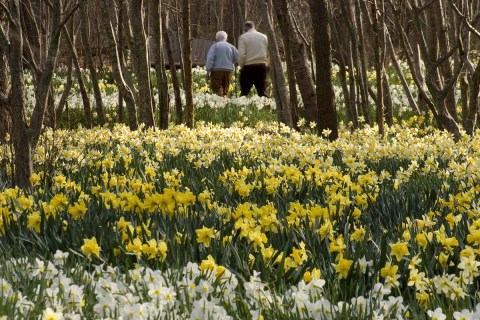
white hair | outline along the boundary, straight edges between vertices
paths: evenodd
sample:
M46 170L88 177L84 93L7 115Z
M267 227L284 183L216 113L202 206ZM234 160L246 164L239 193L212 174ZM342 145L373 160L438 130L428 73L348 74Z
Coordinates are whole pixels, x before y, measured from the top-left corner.
M226 32L224 31L218 31L215 36L217 41L226 41L228 36Z

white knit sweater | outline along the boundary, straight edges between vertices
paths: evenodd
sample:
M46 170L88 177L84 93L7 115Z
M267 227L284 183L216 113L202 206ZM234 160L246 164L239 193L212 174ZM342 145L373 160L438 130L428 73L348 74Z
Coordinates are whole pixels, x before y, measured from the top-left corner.
M239 55L239 59L238 63L241 68L246 65L257 64L267 64L267 66L269 62L268 55L268 41L267 36L259 32L254 29L250 29L239 37L238 48Z

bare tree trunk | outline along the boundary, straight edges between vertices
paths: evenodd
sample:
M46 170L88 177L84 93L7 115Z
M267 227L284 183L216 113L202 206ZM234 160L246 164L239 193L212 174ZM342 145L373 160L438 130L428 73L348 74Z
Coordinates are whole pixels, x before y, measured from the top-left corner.
M168 129L169 121L169 108L168 85L165 68L163 38L162 21L162 2L159 0L152 0L151 17L153 31L152 38L152 49L155 54L155 67L157 78L157 84L159 108L159 124L161 129Z
M75 41L69 33L67 29L64 30L66 37L71 53L72 61L75 67L75 75L76 75L83 104L85 116L85 126L90 129L92 128L92 117L90 101L83 79L82 71L78 59L78 57L75 46Z
M112 67L112 72L119 89L119 94L125 102L127 110L129 126L131 130L135 130L138 128L134 95L131 88L127 85L123 76L122 63L123 57L120 50L122 50L118 44L120 41L121 33L116 31L121 26L121 22L117 22L117 16L114 12L112 17L110 15L111 1L107 0L103 0L100 2L103 16L103 24L107 38L109 54ZM121 11L119 15L121 17ZM116 34L118 34L118 39L116 35Z
M349 96L345 96L345 100L349 118L355 128L358 128L359 124L357 104L358 99L357 88L362 89L362 83L359 81L362 79L361 68L358 57L358 42L356 28L356 16L351 12L355 7L350 5L350 0L343 0L339 2L343 16L343 26L340 22L332 23L332 27L338 30L342 30L340 32L336 31L335 34L336 41L343 66L342 75L345 79L343 80L342 87L343 91ZM348 69L348 83L349 87L347 86L346 71ZM339 38L341 37L343 41Z
M291 46L289 37L282 37L284 51L287 70L288 84L289 87L290 103L293 127L297 129L297 124L299 119L298 108L297 88L296 87L295 73L293 65L293 60ZM282 34L287 34L287 25L286 16L281 10L277 9L277 3L274 7L279 27Z
M437 21L436 23L438 27L438 41L439 53L440 57L448 56L448 51L451 47L451 42L449 38L448 31L450 29L452 29L453 21L450 22L448 27L445 18L445 11L443 1L445 0L436 0L434 4L433 3L434 9L432 13ZM460 121L459 117L456 110L455 87L456 86L452 86L446 94L445 101L446 108L448 112L455 122L459 123ZM451 63L442 63L441 67L444 80L445 79L451 79L455 77L452 67Z
M7 56L8 52L8 44L5 44L0 41L0 144L6 143L7 134L11 136L12 134L12 121L11 117L10 106L8 101L9 73L10 75ZM0 20L1 27L3 27L2 21Z
M387 37L386 41L389 46L389 51L391 60L393 65L400 80L402 86L407 97L410 107L415 114L419 115L420 111L418 106L409 88L408 84L402 71L396 55L394 46L390 37Z
M269 41L268 40L270 56L270 74L272 82L272 86L274 97L276 102L277 120L291 127L293 125L287 87L286 84L279 52L272 21L270 14L272 6L271 0L260 0L260 10L263 14L263 19L266 23L264 24Z
M163 10L162 15L163 13L162 26L165 46L172 80L172 84L174 92L175 105L176 115L176 125L183 123L183 106L181 98L180 84L176 70L176 67L172 47L172 45L168 31L167 21L168 17L166 10L162 8Z
M95 100L96 108L98 119L98 123L102 126L105 122L104 107L101 92L99 86L97 71L92 56L92 51L90 46L89 25L89 21L85 6L80 9L82 18L81 25L82 29L81 32L82 36L82 40L84 47L84 52L86 65L90 73L92 88Z
M365 29L364 22L362 18L360 0L356 0L353 6L355 14L355 22L354 27L357 31L358 39L358 51L356 59L356 64L358 69L358 73L359 91L361 102L361 106L360 110L364 117L365 123L369 124L371 123L370 116L370 111L368 89L368 76L367 71L368 57L366 52L366 48L368 47L367 39L365 36Z
M373 20L374 36L374 47L375 63L376 79L377 89L376 96L377 110L377 114L376 118L379 131L380 135L384 136L384 123L385 119L384 112L384 78L384 62L383 57L384 51L382 50L384 45L384 27L383 20L379 21L380 18L378 12L382 9L377 7L377 0L373 0L371 3L371 7Z
M15 183L22 188L29 189L30 185L29 178L33 172L32 141L29 134L25 113L25 108L23 96L24 92L24 78L22 58L23 52L23 35L20 23L20 15L19 0L10 2L10 13L12 17L17 23L10 23L10 29L9 62L11 85L10 97L9 101L12 108L13 132L13 141L15 152Z
M313 24L315 57L316 57L316 70L317 78L316 89L317 97L316 102L318 106L318 133L323 134L326 129L329 133L328 136L329 140L334 140L338 138L338 129L337 114L335 102L335 95L333 87L332 66L331 41L331 37L329 24L330 20L327 4L327 0L310 0L310 11Z
M318 112L315 89L312 77L309 70L307 59L307 52L305 44L300 40L298 34L294 28L291 20L291 16L288 14L289 10L288 5L286 0L274 0L275 7L277 14L278 20L280 24L285 23L284 27L287 33L282 33L282 38L289 37L292 50L293 65L296 81L299 87L305 109L305 117L308 122L318 122Z
M191 58L192 50L190 20L190 5L189 0L183 0L182 13L183 30L184 56L184 68L185 66L184 75L185 73L184 79L185 87L184 85L185 98L186 102L185 111L186 115L185 120L187 127L192 128L194 127L194 107L193 103L192 82L192 56Z
M72 87L73 81L72 82L73 62L72 53L70 53L68 58L67 67L66 82L60 99L55 111L55 126L57 127L60 125L62 117L63 111L67 103L67 100L69 96Z
M59 46L61 31L64 25L78 7L74 7L64 15L62 9L63 5L60 0L51 1L51 26L46 37L48 41L46 45L47 50L45 56L39 55L41 59L34 61L33 47L24 48L22 24L23 14L28 15L22 9L29 10L29 7L20 8L20 1L12 0L3 8L9 10L9 35L4 34L4 29L0 27L0 40L3 47L8 49L8 58L10 73L10 81L11 87L9 97L9 101L12 108L13 134L13 143L15 151L15 182L19 187L29 190L30 186L29 178L33 172L33 153L41 133L48 96L55 67ZM24 50L30 53L31 59L30 64L35 67L38 75L35 79L35 93L36 97L35 106L30 121L30 125L27 124L25 112L23 68L23 56Z
M480 91L480 63L478 63L474 73L472 74L471 78L471 82L469 92L469 106L465 121L465 129L468 135L473 135L477 122L478 115L479 109L479 105L478 99Z
M390 85L387 74L385 68L384 69L383 79L384 83L384 88L383 86L384 92L383 96L384 98L385 116L385 120L388 126L393 126L394 121L393 118L393 101L392 101Z
M148 59L147 47L144 26L144 19L143 0L130 0L130 23L133 34L131 49L133 65L137 78L138 84L139 98L137 103L139 108L140 120L143 123L148 127L154 127L154 121L152 101L150 74L150 65Z

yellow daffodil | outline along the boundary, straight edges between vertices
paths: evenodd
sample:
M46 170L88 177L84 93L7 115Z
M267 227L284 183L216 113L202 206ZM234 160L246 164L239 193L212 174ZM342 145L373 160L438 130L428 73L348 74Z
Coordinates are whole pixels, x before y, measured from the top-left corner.
M202 244L206 247L209 247L211 242L211 240L215 238L215 232L216 232L214 228L208 228L204 226L200 229L198 229L196 230L197 238L197 242Z
M87 257L91 258L92 256L98 258L100 254L101 249L97 242L96 237L92 237L91 239L84 239L84 243L81 248L81 250Z
M332 265L339 276L339 279L344 279L347 277L351 267L354 261L342 258L337 264L332 263Z
M395 256L398 262L399 261L400 261L404 255L409 255L409 252L408 247L406 242L397 242L393 244L388 244L390 245L391 251L390 255Z

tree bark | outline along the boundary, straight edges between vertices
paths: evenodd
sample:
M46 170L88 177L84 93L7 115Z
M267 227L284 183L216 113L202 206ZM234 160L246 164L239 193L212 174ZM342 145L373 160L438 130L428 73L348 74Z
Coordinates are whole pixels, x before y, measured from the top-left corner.
M82 40L84 48L84 56L86 65L90 73L90 77L91 81L93 94L94 96L97 115L99 124L102 125L105 123L104 105L99 85L97 70L92 57L92 52L90 44L89 20L87 15L85 5L80 10L82 19L81 24L81 28Z
M372 12L374 33L374 51L375 61L376 83L377 86L376 99L377 110L376 117L379 133L382 137L385 131L384 126L385 117L384 112L384 84L385 82L383 78L385 73L384 72L384 62L383 57L384 51L382 50L384 45L384 37L385 39L383 20L379 21L380 18L378 13L380 9L377 6L377 0L374 0L370 3Z
M64 30L68 44L71 51L72 62L73 62L75 69L75 75L76 75L83 104L84 109L85 117L84 123L87 128L91 129L93 124L91 108L90 100L83 80L83 76L75 46L75 41L69 33L67 29Z
M190 15L190 4L189 0L183 0L182 13L183 36L184 52L183 58L184 62L184 84L185 84L184 88L186 104L185 109L186 116L185 121L187 127L192 128L194 127L194 107L193 103L192 82L192 56L191 58L192 50L191 36L190 19L191 19Z
M152 0L151 17L153 33L152 36L152 49L155 55L155 67L157 79L158 100L159 106L159 125L161 129L168 129L169 123L169 108L168 85L165 68L163 40L162 19L162 2L159 0Z
M282 32L282 36L285 42L285 37L288 37L292 48L293 67L297 84L298 84L305 110L305 119L309 122L318 122L318 113L315 89L311 73L310 73L307 60L307 51L304 43L299 39L299 35L293 27L291 16L289 14L289 8L286 0L274 0L275 7L278 19L280 25L284 24L283 28L287 32Z
M334 140L338 138L338 131L337 112L335 102L335 95L333 87L331 41L330 27L329 23L330 19L327 6L327 0L310 0L310 11L313 24L314 44L314 49L316 60L316 72L317 76L316 91L317 96L316 103L318 107L318 132L321 134L328 130L328 140Z
M8 43L3 43L3 41L0 41L0 144L8 142L6 138L7 134L12 135L12 122L9 102L8 101L9 73L9 69L7 56L8 52ZM0 23L3 28L4 24L0 19Z
M27 190L31 189L29 179L33 171L33 152L38 142L42 129L49 92L58 54L61 32L66 23L83 2L78 3L72 7L67 12L63 12L64 3L60 0L53 0L48 7L51 17L49 21L50 27L43 37L37 39L39 46L34 48L28 43L24 47L24 33L22 29L23 18L32 16L32 6L23 6L19 0L11 0L3 8L7 10L10 18L8 39L2 27L0 31L0 38L2 46L8 49L8 60L10 72L10 81L11 87L8 100L12 108L13 136L13 143L15 154L15 182L17 186ZM30 59L29 64L35 73L34 81L35 87L35 106L30 119L30 124L27 123L25 112L23 64L24 52ZM38 28L32 32L39 34ZM45 46L45 51L37 49ZM34 22L30 27L35 26Z
M128 123L131 130L136 130L138 127L136 112L135 99L131 88L127 85L123 76L122 63L123 57L121 53L122 49L118 45L119 40L116 39L122 36L119 32L117 37L116 35L117 25L119 29L121 24L116 22L116 14L110 15L111 1L107 0L101 0L100 4L102 9L103 19L103 24L107 40L108 49L111 63L112 65L112 73L119 90L119 94L125 102L127 110L128 119Z
M64 108L67 104L67 100L69 96L72 86L73 82L72 81L73 64L72 57L72 52L67 59L67 67L66 82L64 86L63 91L58 104L55 111L55 126L57 127L60 125Z
M272 81L272 87L274 96L276 103L277 117L277 121L281 122L292 128L293 125L289 98L281 61L272 21L270 14L272 6L271 0L260 0L260 10L263 14L263 19L265 22L264 26L269 39L268 44L269 44L270 64L270 77Z
M391 60L396 72L398 77L399 77L402 87L403 88L408 100L410 107L415 114L419 115L420 111L418 106L409 88L408 84L398 61L392 41L390 37L386 38L388 46Z
M290 104L291 109L292 121L294 128L298 129L297 123L299 119L298 108L297 87L295 77L295 73L293 65L293 61L292 52L290 41L290 37L281 37L283 44L287 73ZM277 3L274 6L276 16L280 30L281 34L287 34L287 30L286 25L287 25L286 16L281 10L277 9Z
M163 14L162 25L165 46L168 59L169 68L172 80L172 84L174 93L175 107L176 115L175 122L177 125L183 123L183 105L181 97L180 86L180 82L177 74L174 56L172 48L172 44L170 36L168 32L167 21L168 16L166 11L164 8L162 14Z
M140 117L140 121L148 127L154 127L154 121L150 77L150 65L148 59L146 36L144 26L144 19L143 0L130 0L129 4L130 14L130 24L132 31L132 43L131 47L133 66L137 77L139 94L138 105Z

